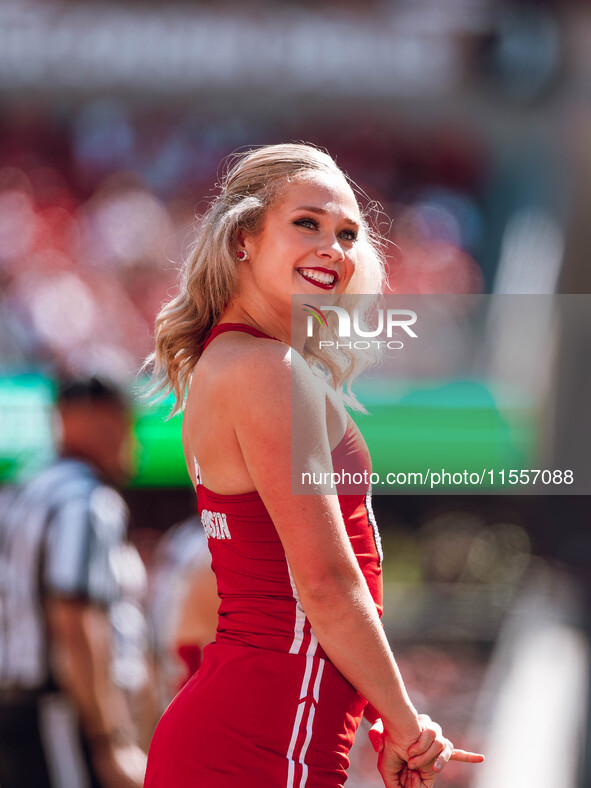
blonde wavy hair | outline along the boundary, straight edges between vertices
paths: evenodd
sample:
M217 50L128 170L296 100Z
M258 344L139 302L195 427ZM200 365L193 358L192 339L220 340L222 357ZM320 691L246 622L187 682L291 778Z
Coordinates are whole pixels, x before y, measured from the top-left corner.
M182 411L192 371L202 352L209 333L218 322L225 308L238 291L237 235L239 230L252 235L260 231L266 211L281 194L281 186L315 172L338 174L353 188L352 183L327 153L309 144L289 143L262 147L232 155L221 183L221 191L198 223L196 239L181 270L178 294L163 306L156 319L155 349L144 365L152 369L152 393L174 393L175 403L172 414ZM365 211L361 211L362 223L357 242L359 262L345 292L334 303L346 307L358 303L355 294L381 294L384 280L384 266L381 242L377 233L372 230ZM320 336L306 342L304 355L310 366L324 374L335 389L345 390L346 398L355 408L355 402L350 391L350 382L366 364L354 350L341 349L320 355L316 339L336 338L335 323L329 319L329 328L324 327ZM363 298L365 313L372 305Z

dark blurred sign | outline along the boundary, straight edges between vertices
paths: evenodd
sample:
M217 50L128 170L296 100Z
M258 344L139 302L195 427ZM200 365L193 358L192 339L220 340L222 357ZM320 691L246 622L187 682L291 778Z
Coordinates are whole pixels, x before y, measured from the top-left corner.
M342 11L336 5L327 12L278 3L269 5L264 13L251 14L252 8L174 4L123 6L115 4L83 3L67 7L49 2L16 4L0 9L0 87L6 90L99 91L115 89L171 96L202 88L214 92L221 89L239 91L253 86L290 91L389 96L445 93L459 84L462 74L462 53L453 36L484 29L489 0L456 1L440 9L435 4L417 8L396 4L380 4L368 14L365 4Z

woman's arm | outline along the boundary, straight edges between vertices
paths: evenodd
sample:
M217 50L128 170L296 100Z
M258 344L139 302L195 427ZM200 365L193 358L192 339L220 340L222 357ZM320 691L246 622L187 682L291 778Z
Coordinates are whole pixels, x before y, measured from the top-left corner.
M336 495L291 495L292 449L299 467L307 471L330 471L332 467L326 421L324 393L302 358L282 345L262 345L243 354L224 387L225 412L232 421L252 481L268 510L281 539L304 610L322 647L335 666L380 713L387 733L403 754L419 738L421 727L380 623L376 608L348 538ZM292 423L297 426L297 436L292 436Z

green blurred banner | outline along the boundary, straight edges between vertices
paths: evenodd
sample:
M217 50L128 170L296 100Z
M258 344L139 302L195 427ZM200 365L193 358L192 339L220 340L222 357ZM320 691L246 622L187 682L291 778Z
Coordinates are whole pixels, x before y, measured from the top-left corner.
M28 477L41 467L51 461L55 453L54 431L52 427L52 406L54 391L54 382L36 373L0 377L0 482L17 482ZM168 399L160 403L145 404L137 401L133 409L133 426L135 469L130 485L134 487L181 487L189 484L181 443L181 415L167 420L173 402Z
M398 465L400 470L419 471L439 465L453 471L461 470L467 463L481 464L492 456L500 463L512 467L523 467L535 443L535 431L521 410L516 407L513 421L507 419L507 410L501 416L486 386L472 381L423 384L412 389L395 390L389 382L367 384L363 380L356 389L369 414L355 416L370 449L374 469L384 476ZM51 409L54 387L52 381L39 375L28 374L11 377L0 377L0 482L16 481L29 476L54 456ZM135 472L130 484L134 487L177 487L190 485L184 461L181 439L182 416L168 417L172 404L170 398L160 403L139 403L134 406Z

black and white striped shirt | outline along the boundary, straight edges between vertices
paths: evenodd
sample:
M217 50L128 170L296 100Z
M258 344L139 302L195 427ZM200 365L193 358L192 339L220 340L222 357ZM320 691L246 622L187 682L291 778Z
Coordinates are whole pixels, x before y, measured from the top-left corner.
M61 459L21 488L6 488L0 495L0 686L29 690L40 689L51 684L51 669L43 604L47 595L85 599L110 611L122 597L122 587L119 567L129 561L125 539L128 516L124 501L116 491L102 482L90 466L77 459Z

